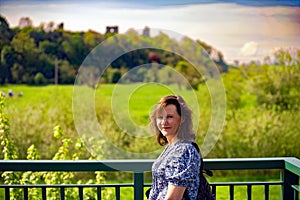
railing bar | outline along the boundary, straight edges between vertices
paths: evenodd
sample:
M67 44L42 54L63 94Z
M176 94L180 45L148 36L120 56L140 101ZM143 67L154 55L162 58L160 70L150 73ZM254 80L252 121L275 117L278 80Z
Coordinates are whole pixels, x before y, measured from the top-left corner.
M28 187L23 187L23 193L24 197L23 195L24 199L24 200L28 200Z
M230 200L234 200L234 185L231 185L229 186L230 192L229 196L230 194Z
M134 175L134 200L138 200L143 199L144 194L143 189L144 178L144 174L143 173L139 173L135 172Z
M65 187L63 188L72 187L98 187L96 186L103 187L113 187L117 186L124 187L132 187L135 185L132 183L118 183L114 184L63 184L63 187L62 184L37 184L27 185L25 186L29 188L46 187L56 188ZM7 188L5 187L14 188L22 188L26 185L21 185L13 184L11 185L0 185L0 188Z
M297 193L300 193L296 190L294 190L294 200L299 200L299 194Z
M100 200L101 200L101 187L97 187L97 199Z
M226 185L230 186L231 185L244 185L248 186L254 183L254 185L264 185L265 189L264 199L268 200L269 198L269 186L272 185L282 185L283 181L278 182L233 182L211 183L211 188L215 188L213 192L215 195L216 193L216 187L222 185L222 186ZM26 189L39 187L42 188L42 194L43 200L46 200L46 188L44 187L61 187L61 185L49 185L42 184L38 185L26 185ZM78 185L74 184L68 184L63 186L64 188L69 187L73 187L77 186L82 187L99 187L99 184L82 184ZM107 187L114 187L118 185L118 190L120 190L122 186L123 187L131 187L134 185L133 184L101 184L101 186L105 185ZM8 185L0 185L0 187L5 188L24 188L24 185ZM9 196L10 197L10 192L8 192L7 191L5 196ZM252 194L249 193L251 192L248 192L249 196L251 195L251 198L250 197L248 199L253 199L252 198ZM99 200L101 195L97 195ZM65 194L62 194L64 199ZM9 189L4 190L9 191ZM29 192L30 191L26 192L29 193ZM10 199L9 198L5 198L8 199ZM100 192L101 194L101 189ZM26 198L25 196L24 199Z
M11 188L7 187L5 189L5 198L6 200L10 200L10 189Z
M281 181L277 181L275 182L216 182L210 183L210 185L221 186L239 185L283 185L283 182Z
M217 199L216 186L215 185L211 185L212 189L212 192L215 198L216 199Z
M63 184L64 189L65 188L72 187L108 187L113 187L117 186L122 187L134 187L134 184L132 183L118 183L114 184ZM40 188L44 187L51 188L58 188L62 187L62 184L33 184L31 185L26 185L27 188ZM9 185L1 185L0 183L0 188L8 188L6 187L13 188L24 188L25 185L19 185L15 184ZM151 186L151 184L148 185Z
M252 185L247 185L247 199L250 200L252 199Z
M46 187L42 187L42 200L46 200L47 196L46 198Z
M265 193L264 194L265 198L263 199L268 200L269 200L269 185L265 185Z
M65 188L64 187L60 187L60 200L64 200L65 198L64 190Z
M116 191L116 200L120 200L120 187L118 186L115 187Z
M78 187L79 193L79 200L83 200L83 187Z

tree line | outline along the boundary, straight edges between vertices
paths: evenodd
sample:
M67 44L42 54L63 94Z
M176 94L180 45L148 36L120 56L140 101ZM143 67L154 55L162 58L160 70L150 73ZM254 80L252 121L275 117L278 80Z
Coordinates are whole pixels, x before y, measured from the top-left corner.
M50 23L45 27L43 24L37 27L33 27L31 20L28 18L21 18L18 27L11 28L4 16L0 16L0 50L1 54L0 71L0 84L33 84L38 85L58 83L61 84L73 84L77 73L82 63L88 54L99 44L115 33L106 33L104 34L91 30L84 32L67 31L63 29L63 23L54 28L54 23ZM199 84L204 79L200 75L195 77L195 74L188 62L178 55L163 50L151 49L143 49L127 53L121 56L112 63L105 72L104 78L101 82L110 83L116 83L123 74L134 67L147 63L157 63L170 66L175 68L184 74L188 80L193 80L193 85ZM224 61L222 53L211 46L199 40L195 41L202 46L208 54L214 54L214 60L217 65L220 72L227 72L228 66ZM176 42L165 33L160 33L157 37L160 43L169 42ZM130 29L126 34L131 36L127 37L127 43L134 43L134 37L139 34L133 29ZM189 48L187 46L182 48Z

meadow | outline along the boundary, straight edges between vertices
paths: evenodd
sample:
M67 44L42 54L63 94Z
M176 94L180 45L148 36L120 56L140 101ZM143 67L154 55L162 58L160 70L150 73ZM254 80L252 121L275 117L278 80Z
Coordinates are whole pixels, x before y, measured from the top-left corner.
M299 113L296 109L278 111L274 108L268 108L258 105L256 96L247 91L230 88L226 98L227 103L225 119L220 133L212 136L218 137L217 141L210 152L204 156L208 158L221 158L289 156L300 157L299 147ZM147 126L149 113L157 101L164 95L174 92L186 97L186 101L194 103L193 98L198 99L199 111L195 108L196 118L194 125L197 129L197 136L196 141L201 145L211 124L212 111L210 94L205 86L199 87L198 91L185 91L173 90L157 85L139 87L128 97L127 92L137 87L122 85L118 87L119 93L113 96L114 85L105 84L95 90L88 88L95 96L95 113L105 138L117 146L127 151L134 152L151 152L161 148L156 144L154 136L145 133L145 137L128 133L125 129L129 129L133 126ZM53 128L59 125L65 133L66 137L75 142L86 133L78 133L75 127L72 108L73 86L69 85L59 86L41 86L8 85L0 87L0 90L6 92L11 89L16 93L23 92L23 97L6 98L5 109L10 122L10 135L16 147L20 159L26 159L27 148L33 143L40 153L42 159L52 159L60 143L53 135ZM130 118L131 125L121 129L117 123L126 124L128 119L120 119L124 116ZM81 154L86 158L90 157L90 152L86 151ZM88 113L81 113L84 117L89 118ZM233 95L239 94L239 99ZM84 101L81 106L86 106ZM115 100L112 104L112 96ZM124 108L130 110L124 112ZM127 113L123 116L119 113ZM120 107L120 111L115 108Z
M122 85L104 84L95 89L82 86L83 90L93 95L95 116L104 136L98 140L89 136L88 130L84 133L79 133L75 126L73 109L74 85L66 85L31 86L23 85L0 85L0 91L7 93L10 89L17 94L22 91L23 97L6 97L4 110L9 120L9 136L15 148L17 159L28 159L28 155L33 144L39 155L37 159L118 159L116 152L106 147L106 143L110 143L128 153L122 158L130 158L132 154L137 155L141 158L155 158L162 148L156 144L155 137L144 132L132 134L129 132L136 126L147 127L149 113L157 101L166 94L175 93L184 96L189 105L196 106L194 111L196 123L197 143L201 145L211 124L212 112L212 101L210 93L205 84L199 86L197 90L181 90L174 86L166 87L158 84ZM298 108L299 92L297 88L298 81L292 82L292 78L278 81L278 76L272 76L270 80L258 75L262 71L255 73L251 70L247 72L248 79L241 78L245 75L240 71L236 70L222 76L226 94L226 110L224 123L221 132L215 135L216 142L211 150L206 154L205 158L273 157L290 156L299 158L300 152L299 145L300 130L299 125L300 116ZM278 172L268 171L248 171L244 172L216 172L211 181L235 180L239 181L253 179L273 180L278 178ZM261 87L262 83L271 88L272 84L277 87L284 87L287 81L289 80L289 95L285 95L281 102L274 101L281 93L271 96L272 92L264 96ZM130 180L130 174L103 174L103 180L109 182ZM218 199L228 199L228 189L225 188L218 191ZM279 187L270 188L271 194L270 199L278 199ZM244 199L245 188L236 189L237 199ZM253 195L262 194L262 187L253 187ZM57 158L58 149L63 146L66 154ZM124 199L131 191L126 189L122 194ZM91 113L81 113L84 118L89 119ZM82 109L88 107L87 102L82 101ZM122 126L127 123L131 124L124 128L119 126L120 121ZM150 182L150 175L146 175L146 181ZM129 122L121 117L130 117ZM76 178L82 178L82 175L75 175ZM6 154L0 154L2 160ZM198 114L197 110L197 104L200 108ZM194 98L198 99L195 105ZM128 113L123 116L119 113ZM5 150L2 144L1 151ZM279 76L284 77L284 73Z

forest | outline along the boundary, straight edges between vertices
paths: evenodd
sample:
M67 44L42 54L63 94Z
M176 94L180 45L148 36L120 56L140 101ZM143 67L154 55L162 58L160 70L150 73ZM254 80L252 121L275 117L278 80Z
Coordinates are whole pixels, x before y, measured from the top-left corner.
M41 85L58 83L61 84L73 84L77 73L82 63L86 57L95 47L108 38L116 33L109 33L102 34L91 30L85 32L77 32L67 31L63 29L63 24L55 25L50 22L46 28L42 25L38 27L33 27L30 18L25 18L21 19L25 25L21 29L20 27L10 28L4 16L0 16L0 23L1 40L0 47L1 51L0 82L2 84L9 83L18 84ZM166 51L157 49L142 49L129 52L121 56L111 63L109 67L105 72L105 78L101 81L104 83L116 83L121 76L135 66L153 62L179 69L187 65L183 58ZM223 59L222 53L216 50L211 46L199 40L197 42L209 54L215 53L215 63L218 65L220 72L227 72L228 66ZM141 43L147 42L158 41L163 43L176 42L167 35L162 32L152 40L148 40L149 36L143 35ZM127 31L126 43L131 44L136 43L135 38L141 36L133 28ZM186 70L186 75L191 77L194 73L190 70ZM197 77L197 83L201 82L200 77ZM181 48L188 48L187 46Z

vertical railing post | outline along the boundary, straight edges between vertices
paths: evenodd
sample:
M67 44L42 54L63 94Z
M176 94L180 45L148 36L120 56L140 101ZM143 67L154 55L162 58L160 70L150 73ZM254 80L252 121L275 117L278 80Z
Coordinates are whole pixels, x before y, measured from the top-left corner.
M265 200L269 200L269 185L265 185L265 190L264 195L265 199L264 197Z
M7 187L5 189L5 200L10 200L10 189L11 188Z
M283 169L281 172L281 178L283 182L283 184L281 192L281 199L284 200L289 199L293 199L294 193L292 186L293 185L297 185L299 182L299 177L295 174L289 171L290 170Z
M47 190L47 187L42 187L42 200L46 200L47 196L46 194Z
M79 200L83 200L84 199L83 194L83 187L78 187L78 190Z
M139 173L135 172L134 175L134 200L142 200L144 196L143 192L144 178L143 173Z
M247 200L251 200L252 198L252 185L247 185Z
M102 199L101 194L101 187L97 187L97 200L101 200Z
M28 200L28 187L24 187L23 190L23 195L24 197L23 196L24 200Z
M229 188L229 198L230 200L234 200L234 185L230 185Z

